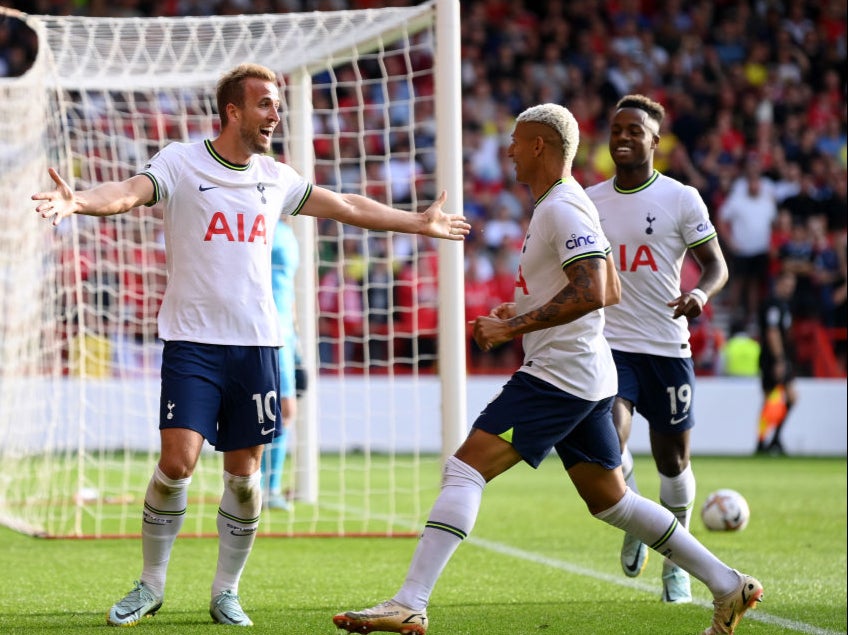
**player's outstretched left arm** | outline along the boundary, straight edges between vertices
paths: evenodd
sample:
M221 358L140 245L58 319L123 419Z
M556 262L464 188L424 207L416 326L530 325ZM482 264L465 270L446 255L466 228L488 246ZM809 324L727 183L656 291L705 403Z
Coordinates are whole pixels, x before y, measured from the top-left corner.
M674 309L673 319L683 316L692 319L698 317L702 312L707 300L716 295L725 285L728 279L728 268L717 238L715 238L694 248L690 251L701 268L701 275L696 288L701 292L685 292L666 304ZM701 298L701 293L705 296Z
M444 212L442 208L448 196L444 191L423 213L413 213L388 206L363 196L354 194L339 194L321 187L314 187L309 198L301 210L301 214L324 218L331 218L343 223L373 230L395 231L457 241L463 240L471 230L464 216Z

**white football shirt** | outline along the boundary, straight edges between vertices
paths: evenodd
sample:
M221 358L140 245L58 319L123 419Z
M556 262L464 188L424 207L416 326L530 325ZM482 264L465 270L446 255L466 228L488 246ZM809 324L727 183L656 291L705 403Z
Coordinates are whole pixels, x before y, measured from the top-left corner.
M651 178L638 188L626 191L616 187L613 178L588 188L586 192L597 207L603 229L611 244L613 256L619 271L622 288L620 303L606 308L605 336L614 350L681 358L690 357L688 321L685 317L672 319L673 309L666 304L680 295L681 269L686 251L715 238L716 232L709 218L707 208L697 190L655 171Z
M164 221L168 280L158 318L159 337L165 340L180 340L212 344L254 346L279 346L283 344L271 284L271 254L274 230L281 214L297 214L310 195L312 186L290 167L267 156L254 155L247 165L233 165L216 153L210 140L194 143L171 143L150 159L142 172L154 183L154 198L148 205L166 200Z
M577 260L587 258L605 258L609 250L609 243L602 230L595 207L582 188L573 178L559 180L537 201L524 240L516 281L515 299L518 315L534 310L546 303L569 282L563 268ZM603 336L604 309L591 312L572 322L528 333L523 336L524 362L520 370L546 381L580 398L595 401L614 395L617 390L617 377L609 346Z

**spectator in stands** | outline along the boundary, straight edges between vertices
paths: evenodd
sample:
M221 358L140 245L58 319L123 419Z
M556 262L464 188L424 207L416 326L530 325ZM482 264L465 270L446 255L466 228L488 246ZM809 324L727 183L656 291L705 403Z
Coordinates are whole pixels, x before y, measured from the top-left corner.
M394 317L393 286L393 273L392 264L388 252L388 241L381 237L373 240L375 244L371 251L367 266L366 292L365 296L368 320L367 326L368 330L367 344L368 362L371 368L386 368L389 358L388 338Z
M823 207L821 198L818 194L813 175L805 172L801 177L799 191L785 198L780 207L785 209L789 212L793 219L800 223L804 223L810 218L823 213Z
M362 362L362 339L364 331L364 305L361 275L362 271L361 262L354 256L351 263L339 262L336 267L328 268L318 281L319 337L318 349L321 365L327 369L342 370L347 362Z
M730 335L724 345L717 367L717 374L733 377L755 377L759 375L760 347L759 341L751 335L746 324L736 321L730 326Z
M517 220L511 216L510 208L504 205L495 208L483 226L483 240L488 250L493 254L503 247L511 247L519 243L525 237L521 226Z
M804 315L816 313L813 306L818 300L813 277L815 250L810 229L817 217L810 217L810 220L793 219L789 239L777 250L781 265L781 270L789 270L796 274L796 283L795 300L800 313Z
M845 169L834 168L833 173L831 195L821 202L821 210L826 219L828 232L835 234L844 234L848 228L848 179L845 178Z
M836 237L835 251L839 260L838 276L831 284L831 302L833 307L832 316L833 322L831 326L833 338L835 356L841 376L845 377L848 364L845 359L848 354L848 235L841 233Z
M841 265L835 242L836 238L827 232L826 219L822 216L811 219L808 223L808 227L810 242L812 249L812 260L811 283L817 295L815 301L818 307L817 315L822 325L828 327L834 327L840 325L837 321L837 310L838 290L844 283L843 273L840 269Z
M492 368L492 357L480 349L473 339L471 326L475 318L481 315L487 315L491 307L497 304L491 269L485 257L472 257L466 259L464 298L465 302L466 336L469 342L469 364L471 369Z
M768 279L773 280L782 268L781 254L786 244L792 239L793 227L793 218L787 208L779 208L777 216L773 225L770 239L769 254Z
M421 240L416 257L408 262L399 273L397 279L396 305L398 316L395 329L399 336L397 354L403 365L412 368L433 370L436 368L438 339L438 261L436 252L426 248L426 242Z
M738 187L734 187L719 212L720 224L725 229L722 233L732 254L730 296L730 306L736 308L739 313L736 317L748 323L752 321L761 302L763 282L766 278L772 225L777 215L777 206L771 189L763 175L758 157L749 157L745 163L744 182Z

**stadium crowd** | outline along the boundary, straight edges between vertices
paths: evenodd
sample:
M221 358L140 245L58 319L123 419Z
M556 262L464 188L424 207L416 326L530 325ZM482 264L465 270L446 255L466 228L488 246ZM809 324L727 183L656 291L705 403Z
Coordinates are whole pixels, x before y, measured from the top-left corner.
M612 176L614 167L608 153L606 127L611 107L626 93L642 93L665 105L667 114L655 168L698 189L707 204L729 262L731 283L691 329L696 368L702 374L721 372L722 346L735 330L757 338L757 311L769 294L777 272L791 268L798 280L793 305L796 328L796 359L799 375L846 375L846 237L848 233L846 151L846 0L692 0L609 0L597 3L586 0L464 0L461 4L464 211L474 228L466 244L466 314L471 317L512 296L514 264L532 204L526 189L517 184L505 152L516 114L535 103L556 102L566 105L580 122L581 143L573 174L584 187ZM34 0L9 4L28 13L121 16L166 16L328 10L418 4L414 2L255 0ZM0 20L0 77L23 73L36 52L33 37L15 31L15 22ZM514 346L483 355L469 342L471 372L512 369L521 357ZM385 311L361 319L386 320ZM696 279L697 267L691 262L689 281Z

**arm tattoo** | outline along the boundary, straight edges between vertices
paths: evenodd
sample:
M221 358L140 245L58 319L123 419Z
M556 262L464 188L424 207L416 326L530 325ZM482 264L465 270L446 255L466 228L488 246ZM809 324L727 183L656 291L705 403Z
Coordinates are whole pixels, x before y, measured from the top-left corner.
M597 299L597 289L592 283L592 275L591 271L598 271L601 267L606 265L606 262L597 258L588 258L576 262L569 266L567 274L569 279L569 283L562 291L559 295L564 295L571 291L570 298L572 302L579 302L578 293L582 293L582 299L587 302L595 302Z
M510 319L509 323L516 327L535 324L542 328L564 322L562 316L567 310L566 305L579 305L583 303L595 304L597 300L598 289L593 283L592 271L596 271L606 266L606 261L595 258L588 258L569 265L567 274L570 281L547 303L536 309Z

